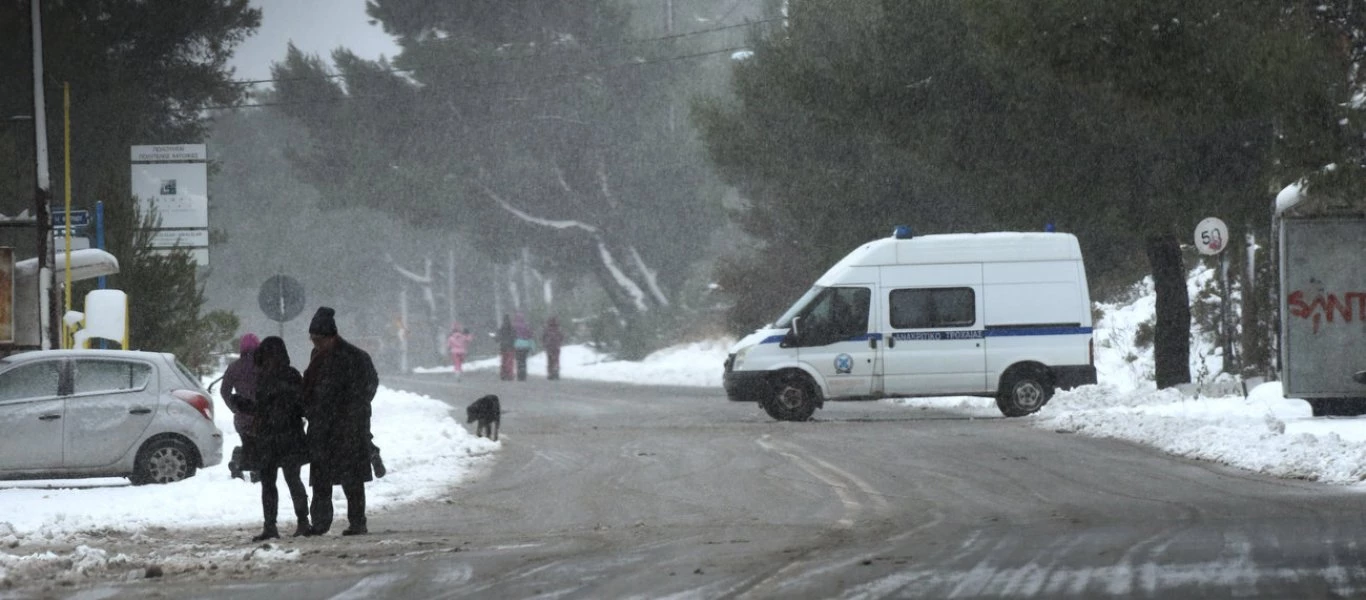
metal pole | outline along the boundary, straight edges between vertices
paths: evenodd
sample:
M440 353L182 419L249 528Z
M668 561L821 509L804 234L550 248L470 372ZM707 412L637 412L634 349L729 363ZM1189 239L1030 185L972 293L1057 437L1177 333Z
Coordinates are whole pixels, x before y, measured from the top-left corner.
M62 326L61 348L68 348L69 331L66 323L65 314L72 310L71 240L72 234L71 180L70 115L70 104L69 83L64 82L63 87L64 147L64 291L64 312L61 320Z
M447 295L449 310L449 318L452 325L456 322L457 313L456 308L454 275L455 277L455 250L453 239L448 249Z
M95 235L96 247L101 250L105 250L104 233L104 208L102 200L95 203ZM97 288L102 290L106 288L106 277L102 275L97 278ZM104 349L108 347L104 338L99 338L99 348ZM124 335L125 341L127 336Z
M398 335L400 339L400 371L406 375L408 372L408 344L406 332L408 317L407 287L405 284L400 291L400 321L398 324Z
M54 335L51 324L53 305L51 295L56 276L51 269L52 262L49 256L47 240L51 228L49 211L50 181L46 124L42 43L42 34L40 0L31 0L31 15L33 58L33 86L35 153L35 213L37 236L38 279L40 312L39 317L40 345L41 349L51 349Z
M104 233L104 207L102 201L97 201L95 205L96 246L98 249L105 250ZM106 289L106 277L102 275L97 278L97 285L98 289Z

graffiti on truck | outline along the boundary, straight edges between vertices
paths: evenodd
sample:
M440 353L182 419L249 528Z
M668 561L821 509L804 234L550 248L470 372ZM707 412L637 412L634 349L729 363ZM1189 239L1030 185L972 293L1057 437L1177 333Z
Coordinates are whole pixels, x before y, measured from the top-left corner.
M1305 292L1298 290L1291 293L1288 298L1289 311L1292 316L1312 321L1312 332L1318 334L1322 322L1333 323L1339 322L1336 317L1340 316L1343 323L1350 323L1354 320L1366 320L1366 292L1348 292L1340 295L1335 293L1325 294L1320 293L1307 302Z

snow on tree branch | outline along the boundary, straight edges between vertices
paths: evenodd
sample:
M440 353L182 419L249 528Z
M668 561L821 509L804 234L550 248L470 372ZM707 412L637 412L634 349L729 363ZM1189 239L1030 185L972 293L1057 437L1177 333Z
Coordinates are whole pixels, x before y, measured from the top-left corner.
M407 279L415 283L426 285L432 284L433 280L431 273L431 262L430 258L426 258L426 275L420 275L408 270L397 264L391 255L386 254L385 258L398 273Z
M637 311L647 313L648 309L645 299L645 294L637 284L618 267L612 253L605 243L599 239L598 246L602 264L621 288L630 296Z
M657 274L655 270L649 268L634 246L631 246L629 249L632 260L636 268L642 275L651 292L655 297L656 301L662 306L669 306L669 301L666 295L659 286L657 280Z
M560 229L580 228L595 235L600 234L597 227L575 220L555 220L538 217L525 212L513 206L486 185L481 184L482 190L505 210L526 222L537 225Z

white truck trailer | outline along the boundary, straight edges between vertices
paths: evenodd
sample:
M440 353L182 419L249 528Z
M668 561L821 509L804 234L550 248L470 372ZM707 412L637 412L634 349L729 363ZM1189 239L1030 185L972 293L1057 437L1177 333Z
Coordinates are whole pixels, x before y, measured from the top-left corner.
M1279 237L1280 371L1285 397L1304 399L1310 404L1314 416L1366 414L1366 385L1353 379L1356 373L1366 369L1366 215L1344 207L1329 209L1306 202L1295 185L1278 196L1276 223Z

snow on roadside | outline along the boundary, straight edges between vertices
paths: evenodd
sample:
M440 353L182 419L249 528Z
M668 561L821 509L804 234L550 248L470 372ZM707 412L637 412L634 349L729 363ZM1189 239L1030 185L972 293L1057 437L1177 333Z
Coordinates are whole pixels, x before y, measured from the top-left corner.
M1173 390L1144 391L1122 394L1104 386L1089 386L1059 393L1033 418L1035 425L1064 432L1135 441L1178 456L1210 461L1276 477L1311 480L1335 484L1360 484L1366 477L1366 422L1361 419L1314 419L1306 402L1283 398L1279 381L1260 385L1249 392L1249 397L1189 398Z
M565 346L561 352L561 372L563 378L649 385L696 386L721 389L725 358L728 349L734 342L734 338L721 338L681 344L656 351L640 361L616 360L585 345ZM528 357L528 375L535 378L545 377L546 359L544 352L535 352ZM498 371L500 358L496 357L467 362L464 367L466 371ZM453 373L452 366L414 368L413 373Z
M133 532L158 527L206 527L260 524L260 486L229 477L226 462L232 448L241 443L231 424L231 414L218 403L214 421L224 433L224 463L201 470L193 478L167 485L133 486L121 478L0 482L0 548L17 543L48 543L91 532ZM385 511L390 505L440 497L482 458L498 448L501 443L474 437L450 415L450 406L436 399L381 387L374 401L372 431L383 454L389 474L367 485L367 506L371 514ZM278 486L286 498L281 505L281 529L294 520L282 481ZM339 491L335 495L338 513L344 514L345 498Z

